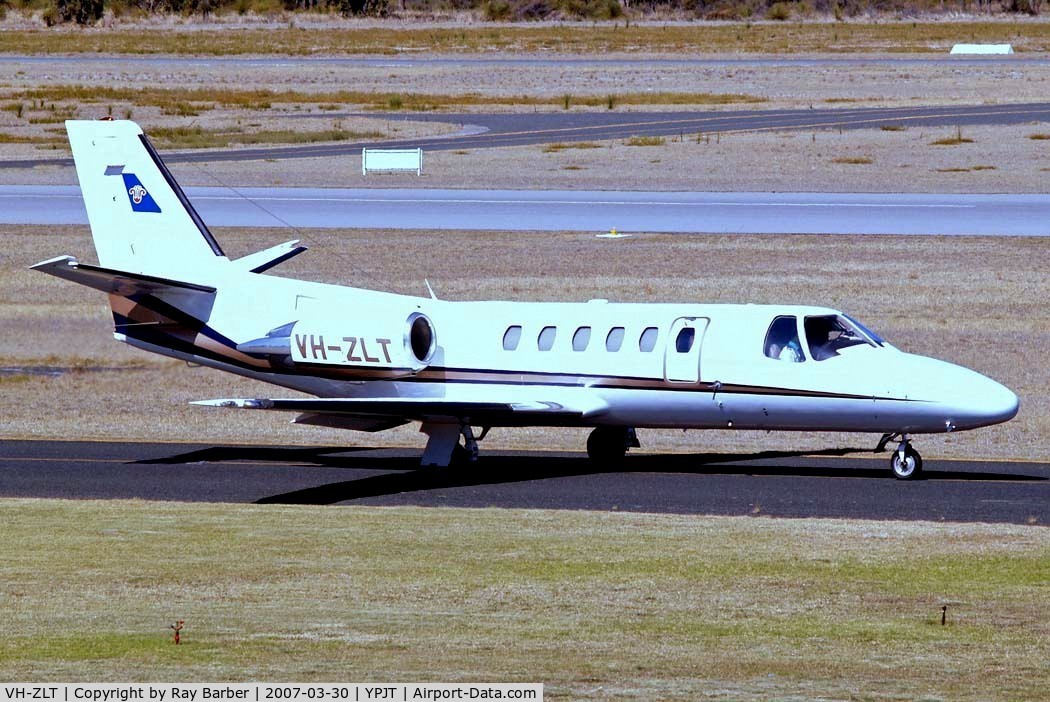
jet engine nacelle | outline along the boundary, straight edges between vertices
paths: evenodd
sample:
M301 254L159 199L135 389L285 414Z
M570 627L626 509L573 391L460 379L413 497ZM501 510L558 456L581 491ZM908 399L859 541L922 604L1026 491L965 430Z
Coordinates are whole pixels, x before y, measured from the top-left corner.
M412 312L404 321L368 320L327 321L322 323L299 322L292 328L290 336L290 352L292 363L319 364L404 371L409 374L418 372L428 365L436 349L436 334L432 323L427 316L419 312Z
M239 350L249 353L258 353L283 357L293 365L321 365L368 369L378 369L408 375L417 373L429 364L436 350L436 335L433 324L425 314L415 311L403 319L302 320L274 330L265 337L237 345Z

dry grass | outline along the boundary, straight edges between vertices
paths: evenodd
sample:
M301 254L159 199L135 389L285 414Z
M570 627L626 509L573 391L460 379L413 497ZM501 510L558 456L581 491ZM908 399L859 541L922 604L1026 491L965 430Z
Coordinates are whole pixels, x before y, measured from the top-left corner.
M285 90L220 87L183 87L71 85L54 84L31 88L0 86L0 99L29 99L29 103L9 102L2 108L12 116L2 122L12 131L0 132L0 143L31 144L43 148L65 148L64 134L49 133L48 125L60 126L65 119L98 117L101 113L139 119L163 148L219 148L240 144L295 144L356 139L379 139L391 137L399 128L392 123L385 132L342 129L336 116L326 126L318 120L301 120L292 128L262 128L263 123L284 117L337 110L387 112L425 112L450 109L491 108L539 109L560 107L562 98L530 95L484 95L477 93L399 93L335 90L310 92L294 89ZM645 92L615 96L618 103L628 106L691 106L762 102L761 98L740 94ZM606 105L606 97L585 96L571 99L573 107L591 108ZM430 130L452 130L454 125L431 124ZM200 115L207 115L207 124L201 124Z
M666 139L664 137L654 136L632 136L624 143L628 146L651 147L658 146L662 146L666 143Z
M803 23L631 24L498 25L406 28L382 26L348 29L317 29L306 31L281 25L263 28L210 28L136 27L79 31L74 28L55 28L48 30L10 30L0 33L0 51L19 54L76 53L104 53L202 55L255 54L264 46L269 54L301 55L384 54L424 51L451 53L527 52L663 54L760 52L764 53L867 52L875 51L929 53L946 53L955 42L1009 40L1019 52L1050 51L1050 22L913 22L876 23Z
M0 544L0 589L5 598L0 678L44 681L175 680L503 680L544 682L548 699L697 699L718 690L736 700L763 700L796 695L824 699L1036 699L1050 684L1050 631L1045 614L1050 558L1050 530L1040 527L882 523L535 511L392 508L311 508L128 502L1 501L5 532ZM167 624L184 618L183 647L171 646ZM948 603L948 627L939 625L940 605Z
M833 163L849 165L868 165L874 163L873 158L866 156L860 156L858 157L839 157L832 159Z
M964 144L974 143L974 139L963 137L953 136L939 139L930 142L931 145L940 146L952 146Z
M929 460L952 456L1045 460L1050 454L1050 387L1041 350L1050 346L1050 279L1045 274L1045 240L1036 238L769 236L637 236L621 241L596 240L592 234L456 232L360 231L224 230L216 234L231 257L299 236L313 250L275 269L279 274L425 295L424 278L446 299L678 301L828 304L854 314L903 349L966 365L1005 383L1022 397L1021 415L1004 426L920 439L919 448ZM185 404L193 399L285 394L269 386L143 354L112 341L104 296L24 267L64 252L92 258L86 227L6 228L0 244L19 255L0 272L0 326L18 333L2 337L0 359L3 364L75 363L110 366L145 360L149 370L71 374L57 378L32 378L5 390L5 417L0 436L74 436L145 439L422 446L415 426L373 436L288 425L284 415L228 412L221 415ZM799 449L873 443L872 436L775 434L717 431L700 433L642 432L647 451ZM585 434L575 430L494 430L485 450L531 447L581 449ZM485 256L462 257L461 251L485 251ZM537 251L543 251L543 266L536 265Z
M24 90L0 89L0 99L26 98L52 101L52 111L63 110L62 114L55 117L69 118L73 105L120 102L140 106L159 106L164 114L191 116L220 107L254 110L267 110L276 105L300 105L317 106L319 110L328 111L350 107L381 110L429 111L454 108L503 106L538 107L562 107L568 96L571 106L606 107L608 98L603 96L577 96L485 95L478 93L405 93L334 90L309 92L295 89L279 90L268 89L206 88L112 87L89 85L50 85ZM646 105L711 105L761 103L765 98L740 93L640 92L614 96L618 104L633 106ZM18 108L7 108L16 113Z
M207 129L195 126L187 127L154 128L150 131L150 135L160 147L177 149L188 148L218 148L235 145L282 144L302 144L383 138L386 134L376 131L363 132L340 129L325 129L313 131L289 130L255 130L247 131L241 128Z
M957 127L954 135L938 139L930 142L930 145L941 146L953 146L974 143L974 139L962 136L961 128Z
M583 141L579 142L561 142L546 144L543 148L543 153L556 153L567 150L580 149L594 149L603 148L603 145L596 142Z

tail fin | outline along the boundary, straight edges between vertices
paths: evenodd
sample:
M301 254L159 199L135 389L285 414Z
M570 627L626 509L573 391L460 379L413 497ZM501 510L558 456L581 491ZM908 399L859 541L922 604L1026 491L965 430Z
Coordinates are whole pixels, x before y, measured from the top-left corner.
M201 272L229 262L222 250L137 124L130 121L67 121L66 126L100 266L118 270L177 279L197 279Z

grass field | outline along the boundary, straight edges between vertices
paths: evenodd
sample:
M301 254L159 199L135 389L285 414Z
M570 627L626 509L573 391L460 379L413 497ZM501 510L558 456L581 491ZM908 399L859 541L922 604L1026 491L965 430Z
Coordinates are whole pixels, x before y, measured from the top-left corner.
M548 699L775 699L936 700L1038 699L1050 685L1050 625L1045 615L1050 595L1050 531L1042 527L712 518L605 513L397 508L309 508L126 502L1 501L4 537L0 542L0 597L4 614L0 678L12 680L524 681L545 682ZM184 646L172 646L167 625L185 619ZM940 625L941 605L948 605L947 626Z
M459 27L426 26L417 28L378 26L357 28L303 29L281 25L261 27L198 26L184 30L171 26L131 26L113 29L54 28L46 30L8 30L0 33L0 52L27 54L70 53L103 53L204 55L258 54L263 46L267 54L308 55L391 54L424 51L452 53L526 52L660 54L760 52L764 53L947 52L955 42L1010 42L1018 52L1046 51L1050 46L1050 21L905 22L765 23L610 24L512 25L487 24Z

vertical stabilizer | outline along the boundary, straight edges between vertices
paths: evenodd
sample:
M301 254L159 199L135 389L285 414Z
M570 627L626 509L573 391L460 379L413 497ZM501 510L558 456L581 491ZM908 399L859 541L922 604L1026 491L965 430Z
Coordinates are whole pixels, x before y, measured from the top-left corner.
M67 121L66 126L96 250L101 266L124 271L180 279L197 279L201 274L227 263L228 259L136 123L129 121Z

